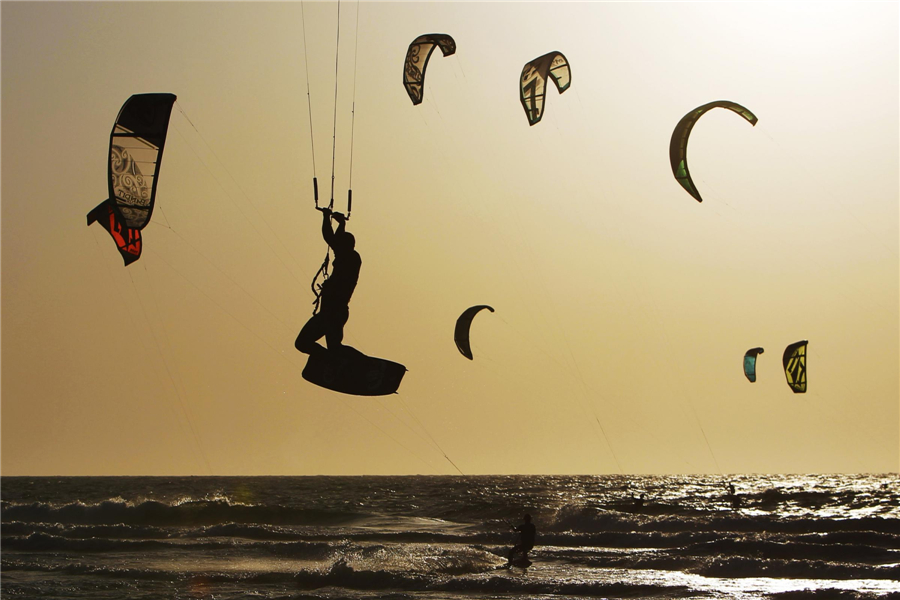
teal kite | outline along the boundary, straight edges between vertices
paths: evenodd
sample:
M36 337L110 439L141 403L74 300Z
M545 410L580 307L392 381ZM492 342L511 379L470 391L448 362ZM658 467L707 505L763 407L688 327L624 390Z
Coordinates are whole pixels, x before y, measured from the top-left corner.
M751 383L756 381L756 364L758 355L764 353L764 349L760 347L748 349L744 356L743 362L744 374Z

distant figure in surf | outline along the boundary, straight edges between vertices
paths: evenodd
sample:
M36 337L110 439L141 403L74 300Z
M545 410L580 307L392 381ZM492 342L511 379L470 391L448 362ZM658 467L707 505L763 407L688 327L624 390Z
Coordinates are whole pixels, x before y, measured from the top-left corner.
M530 513L523 516L523 522L517 526L512 526L513 530L518 533L518 541L510 550L508 557L510 563L517 560L528 561L528 553L534 546L536 531L535 525L531 521Z
M334 253L331 275L323 283L316 310L297 336L295 343L296 349L306 354L325 352L326 348L317 343L324 335L328 351L334 351L342 348L343 328L349 318L349 302L357 284L362 261L360 256L355 250L355 237L345 230L346 218L342 213L334 212L327 208L319 209L323 213L322 236ZM332 230L331 219L338 222L337 231Z
M733 509L740 508L741 499L736 493L735 486L731 483L727 484L728 492L727 497Z
M641 493L639 498L636 498L632 497L633 501L633 504L635 508L640 508L644 506L645 498L645 493Z

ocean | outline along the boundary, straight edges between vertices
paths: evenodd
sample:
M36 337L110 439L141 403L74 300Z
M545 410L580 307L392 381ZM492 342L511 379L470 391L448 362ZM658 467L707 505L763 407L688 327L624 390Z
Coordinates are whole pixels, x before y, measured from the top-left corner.
M1 477L2 517L0 548L0 598L115 599L446 599L597 598L736 599L900 598L900 476L890 475L695 476L115 477ZM509 526L519 523L527 512L538 530L529 568L505 568L507 552L517 539Z

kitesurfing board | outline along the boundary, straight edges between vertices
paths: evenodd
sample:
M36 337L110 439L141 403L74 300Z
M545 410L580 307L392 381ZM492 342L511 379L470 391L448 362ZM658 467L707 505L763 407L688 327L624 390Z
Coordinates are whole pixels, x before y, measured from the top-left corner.
M387 395L396 392L407 369L401 364L387 360L368 356L349 346L343 346L338 350L332 350L311 354L302 373L303 378L314 384L336 392L365 396Z
M509 561L504 567L508 569L514 567L524 570L531 566L533 563L526 557L520 555Z

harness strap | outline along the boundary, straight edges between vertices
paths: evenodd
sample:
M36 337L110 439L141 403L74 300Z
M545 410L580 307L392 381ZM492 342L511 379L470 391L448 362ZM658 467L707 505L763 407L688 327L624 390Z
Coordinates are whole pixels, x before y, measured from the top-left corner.
M321 295L324 283L328 280L329 275L328 271L330 262L330 252L326 251L325 259L314 277L311 284L311 288L315 296L313 316L317 314L319 310L321 301ZM322 284L317 283L320 275L323 275Z

